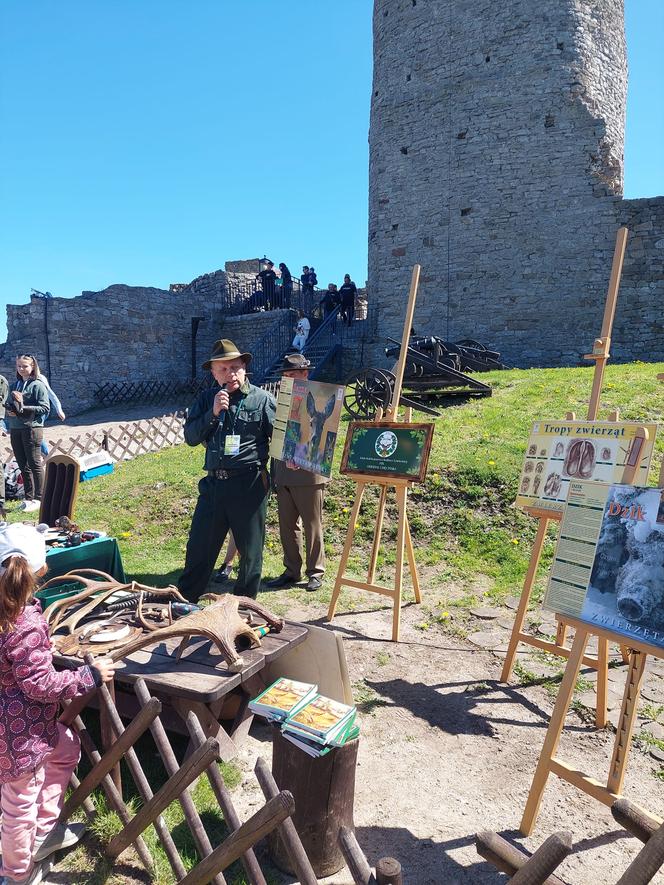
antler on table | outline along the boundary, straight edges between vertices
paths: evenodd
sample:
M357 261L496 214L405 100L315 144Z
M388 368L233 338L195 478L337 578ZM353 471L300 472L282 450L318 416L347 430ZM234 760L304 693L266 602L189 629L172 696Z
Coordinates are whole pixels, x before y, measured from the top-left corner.
M210 640L226 660L230 670L237 672L243 668L244 662L236 648L237 641L242 637L247 638L250 648L259 647L261 643L255 632L241 617L238 610L240 605L259 614L277 631L281 630L284 622L252 599L228 594L220 597L217 602L174 623L131 641L110 655L115 660L119 660L142 648L170 638L181 637L182 641L178 649L177 658L180 658L188 642L193 638L204 638Z

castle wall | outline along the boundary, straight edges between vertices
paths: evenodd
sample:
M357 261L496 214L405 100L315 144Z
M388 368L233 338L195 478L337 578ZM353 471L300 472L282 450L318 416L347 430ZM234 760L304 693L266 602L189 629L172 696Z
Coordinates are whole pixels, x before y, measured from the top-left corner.
M457 3L451 0L376 0L374 7L374 73L370 127L369 286L371 301L379 307L379 336L400 337L412 266L419 262L423 268L414 325L418 333L434 333L450 339L473 337L501 351L505 361L518 366L576 364L600 328L617 228L626 219L631 227L620 316L634 326L629 342L619 349L622 359L642 357L641 339L652 343L650 358L664 358L664 340L656 341L651 318L664 294L664 282L657 272L658 249L652 245L664 232L656 204L638 208L621 199L627 73L622 0L600 0L591 4L562 0Z
M77 298L32 298L29 304L7 307L8 340L0 349L0 370L10 381L15 377L14 362L16 354L28 353L36 356L42 370L47 374L45 315L47 311L50 370L49 381L61 400L66 413L73 415L95 406L94 388L105 381L118 380L136 381L158 378L186 381L191 375L191 317L204 317L197 331L197 367L210 354L214 340L228 336L243 349L251 350L251 346L279 318L276 312L227 317L217 305L232 275L220 271L198 278L181 290L169 291L156 288L113 285L100 292L85 292ZM241 273L234 282L244 282Z

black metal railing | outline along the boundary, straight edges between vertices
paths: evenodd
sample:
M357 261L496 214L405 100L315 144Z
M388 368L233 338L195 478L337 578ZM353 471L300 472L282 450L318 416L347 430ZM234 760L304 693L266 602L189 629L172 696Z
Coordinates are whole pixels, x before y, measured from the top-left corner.
M230 277L226 280L225 287L215 296L215 306L220 309L227 315L241 315L277 309L287 309L302 310L307 317L315 316L319 308L324 292L320 290L304 291L298 278L292 280L292 288L276 285L266 293L262 290L259 280Z
M251 344L252 358L250 369L252 383L259 385L263 382L275 360L279 359L284 352L291 350L295 324L293 312L282 313L279 318L260 338Z

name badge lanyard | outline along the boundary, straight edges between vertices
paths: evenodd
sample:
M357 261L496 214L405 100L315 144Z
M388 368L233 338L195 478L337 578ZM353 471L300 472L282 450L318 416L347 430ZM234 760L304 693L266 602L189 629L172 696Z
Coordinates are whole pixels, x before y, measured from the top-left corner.
M232 417L230 432L225 435L224 444L224 455L235 455L239 454L240 446L240 436L235 434L235 427L238 415L242 407L246 394L243 394ZM224 426L226 421L226 415L224 418ZM228 411L230 414L230 407Z

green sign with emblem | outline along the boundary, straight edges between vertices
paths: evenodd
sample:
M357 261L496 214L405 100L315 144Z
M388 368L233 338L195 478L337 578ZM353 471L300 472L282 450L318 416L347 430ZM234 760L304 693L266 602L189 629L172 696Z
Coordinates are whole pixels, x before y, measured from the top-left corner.
M388 477L416 482L424 482L433 433L434 425L427 423L420 424L387 422L378 423L370 422L352 422L349 427L340 470L344 474L381 477Z

